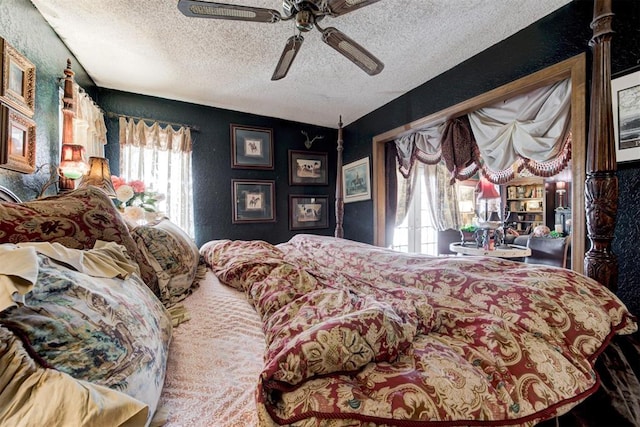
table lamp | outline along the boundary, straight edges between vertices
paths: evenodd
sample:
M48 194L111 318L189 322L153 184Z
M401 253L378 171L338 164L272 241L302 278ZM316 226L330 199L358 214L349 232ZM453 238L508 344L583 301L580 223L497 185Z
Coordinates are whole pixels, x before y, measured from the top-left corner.
M59 183L60 187L60 191L64 191L73 190L75 187L75 181L83 176L88 170L88 166L85 157L85 150L84 146L77 144L63 144L61 150L61 160L59 166L59 171L60 179Z
M116 196L115 190L112 182L111 177L108 159L100 157L90 157L89 162L89 172L83 176L77 188L85 188L89 186L93 186L99 188L111 198L115 198Z
M499 192L496 190L496 186L485 178L481 177L476 188L477 193L478 213L479 219L483 222L492 221L490 212L489 211L489 200L495 199L499 201L501 197ZM483 207L484 205L484 209L480 209Z

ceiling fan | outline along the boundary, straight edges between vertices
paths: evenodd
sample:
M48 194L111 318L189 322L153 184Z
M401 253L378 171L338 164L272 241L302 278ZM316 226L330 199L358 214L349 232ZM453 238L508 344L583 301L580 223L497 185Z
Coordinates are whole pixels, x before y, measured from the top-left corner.
M283 15L276 10L263 8L195 0L179 0L178 8L185 16L220 19L272 23L282 21L295 20L295 24L299 32L307 32L316 27L322 34L322 40L370 75L375 75L381 72L384 67L383 63L367 50L340 31L333 27L322 28L317 24L326 16L337 17L371 4L375 3L380 0L283 0ZM271 80L278 80L285 77L304 40L303 36L299 33L290 37L287 41Z

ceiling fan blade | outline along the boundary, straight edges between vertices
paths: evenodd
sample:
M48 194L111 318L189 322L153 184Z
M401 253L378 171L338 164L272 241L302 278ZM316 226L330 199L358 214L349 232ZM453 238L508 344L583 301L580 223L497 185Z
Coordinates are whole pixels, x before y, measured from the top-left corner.
M179 0L178 4L178 8L186 17L195 17L221 19L258 22L270 23L274 23L281 20L281 16L278 11L270 9L220 3L194 0Z
M371 4L378 2L380 0L329 0L327 3L327 8L331 16L338 16L343 15L352 11Z
M294 35L289 38L281 55L279 61L271 79L272 80L278 80L284 78L286 75L302 44L305 39L300 35Z
M381 72L384 67L383 63L367 50L337 29L332 26L322 30L322 40L339 52L370 75L375 75Z

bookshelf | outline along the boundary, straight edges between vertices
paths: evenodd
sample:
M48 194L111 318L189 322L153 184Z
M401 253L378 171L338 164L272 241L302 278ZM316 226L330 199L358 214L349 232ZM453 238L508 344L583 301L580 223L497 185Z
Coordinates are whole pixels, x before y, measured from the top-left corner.
M515 229L521 234L529 232L538 225L545 225L545 189L543 180L537 181L527 181L521 183L506 185L506 196L507 208L512 212L517 214L518 220L515 224Z

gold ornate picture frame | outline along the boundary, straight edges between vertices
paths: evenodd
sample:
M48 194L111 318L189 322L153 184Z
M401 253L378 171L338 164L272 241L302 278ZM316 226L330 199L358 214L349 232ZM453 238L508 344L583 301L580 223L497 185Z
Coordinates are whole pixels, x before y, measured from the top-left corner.
M0 105L0 167L24 173L33 173L35 169L36 145L36 126L34 121L4 105Z
M35 110L35 78L36 68L30 61L3 39L0 38L0 56L2 60L0 94L0 101L5 104L15 109L30 118L33 117Z

